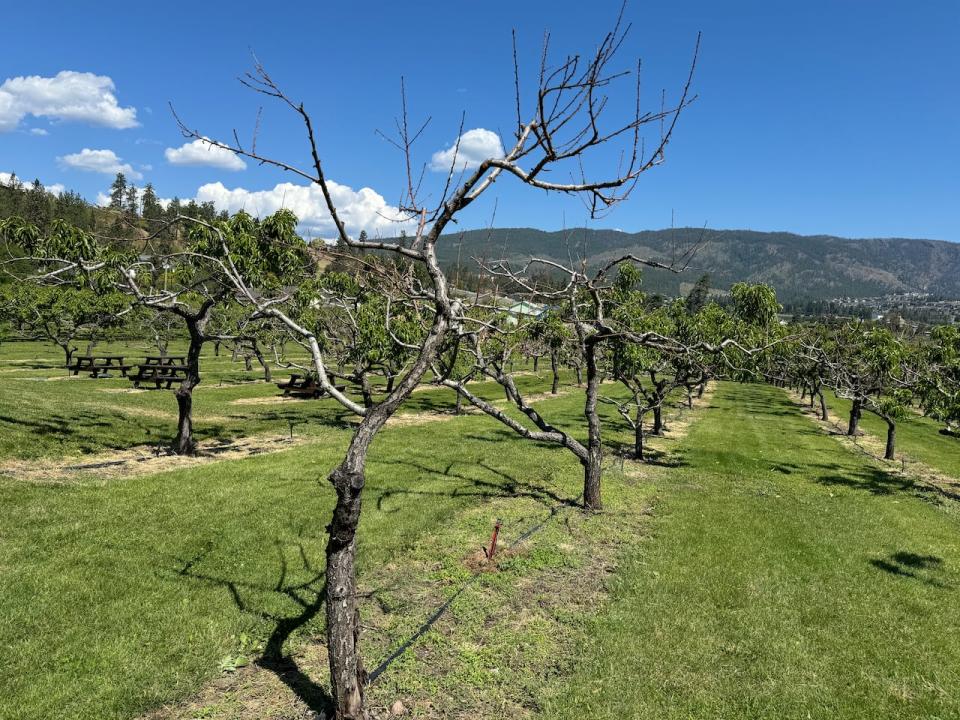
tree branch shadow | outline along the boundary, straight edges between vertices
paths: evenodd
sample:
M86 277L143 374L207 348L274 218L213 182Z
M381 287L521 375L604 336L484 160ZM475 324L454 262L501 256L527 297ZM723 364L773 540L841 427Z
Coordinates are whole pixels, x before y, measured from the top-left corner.
M930 576L935 573L943 570L944 561L941 557L930 555L922 555L906 551L898 551L883 559L872 559L869 563L878 569L898 577L913 579L928 585L942 589L952 589L952 585Z
M328 690L309 676L298 664L294 657L284 652L285 643L298 630L313 620L324 606L325 573L312 564L302 543L298 542L296 546L300 564L309 576L306 581L288 582L288 563L283 551L279 551L279 570L276 583L272 585L251 583L207 574L195 569L213 549L212 542L194 556L186 560L173 572L178 576L226 589L238 610L273 624L272 629L265 643L263 653L256 661L257 665L271 672L282 682L311 710L323 716L332 716L333 702ZM298 611L290 616L275 614L251 605L244 597L244 591L278 593L291 600Z
M459 463L454 461L441 468L433 468L415 460L381 460L383 464L400 465L415 469L421 473L437 475L462 480L467 486L458 486L445 491L402 488L381 491L376 497L377 510L383 511L384 502L395 496L413 495L418 496L473 497L486 498L526 498L534 500L548 507L558 504L562 505L577 506L576 499L561 496L550 488L540 483L520 481L515 477L484 462L472 463ZM473 477L454 471L454 466L459 464L480 467L504 481L499 482Z

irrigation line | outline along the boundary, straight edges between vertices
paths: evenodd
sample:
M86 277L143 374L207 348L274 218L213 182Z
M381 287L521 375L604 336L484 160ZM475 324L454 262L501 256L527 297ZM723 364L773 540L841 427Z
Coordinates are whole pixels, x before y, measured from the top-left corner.
M371 685L398 659L418 640L435 625L451 606L457 598L478 581L482 575L478 573L469 579L450 597L435 610L417 630L372 671L368 674L367 685ZM575 506L582 497L582 493L572 501L560 502L551 507L548 515L539 522L529 528L506 547L512 549L542 530L552 519L556 517L561 508ZM680 420L685 410L692 409L677 405L679 412L673 419Z
M372 671L368 674L367 685L371 685L398 659L408 650L425 634L429 631L446 612L458 597L475 584L482 577L482 573L477 573L470 578L433 612L418 629ZM524 532L506 547L512 549L542 530L558 513L561 508L574 506L582 498L582 493L572 501L559 502L551 507L547 516Z

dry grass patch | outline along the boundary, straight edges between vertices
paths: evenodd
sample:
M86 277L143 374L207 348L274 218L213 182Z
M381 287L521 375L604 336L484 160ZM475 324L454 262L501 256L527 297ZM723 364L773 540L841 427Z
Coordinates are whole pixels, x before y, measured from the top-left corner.
M24 482L42 484L65 484L94 480L104 484L109 481L191 467L214 462L233 460L286 449L311 440L306 437L264 435L244 438L232 441L199 441L197 454L193 456L174 455L169 448L143 445L116 452L95 454L54 460L7 460L0 462L0 474Z
M892 461L884 459L886 444L884 439L860 429L857 435L852 437L846 434L847 428L847 420L836 415L828 407L827 420L821 420L819 408L811 408L808 402L801 399L800 394L790 389L784 389L788 396L802 409L803 413L848 449L867 455L872 460L882 464L887 472L928 488L953 499L960 499L960 478L948 475L898 450L898 458Z

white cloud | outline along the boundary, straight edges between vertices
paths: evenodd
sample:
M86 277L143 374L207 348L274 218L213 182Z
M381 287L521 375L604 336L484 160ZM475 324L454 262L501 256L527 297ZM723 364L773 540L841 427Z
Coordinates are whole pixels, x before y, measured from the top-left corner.
M228 150L211 144L207 139L203 138L185 144L178 148L167 148L164 153L168 162L175 165L188 165L207 166L234 171L244 170L247 166L242 159Z
M430 166L432 170L448 172L456 156L456 172L476 168L486 159L502 158L505 154L499 137L495 132L481 128L476 128L463 133L460 137L458 148L456 143L447 149L435 152L432 157Z
M73 71L62 71L52 77L31 76L8 78L0 87L0 132L13 131L27 115L50 118L55 120L78 121L119 129L137 127L136 109L132 107L121 107L114 93L115 87L111 77Z
M133 168L129 163L125 163L110 149L94 150L85 147L78 153L70 154L57 158L64 167L106 174L124 173L128 178L136 180L142 179L142 174Z
M212 201L217 209L234 213L242 209L255 216L263 217L283 208L292 210L300 220L299 232L314 237L331 238L336 236L335 227L327 210L321 190L317 185L299 185L291 183L282 183L269 190L252 191L241 188L229 189L219 182L202 185L197 191L196 202ZM351 236L357 236L362 229L371 235L392 236L399 234L400 230L413 231L414 223L397 221L402 217L398 208L389 205L381 195L367 187L356 190L329 180L328 186L341 218Z
M38 136L46 136L49 134L48 131L42 128L31 128L29 131L30 134Z

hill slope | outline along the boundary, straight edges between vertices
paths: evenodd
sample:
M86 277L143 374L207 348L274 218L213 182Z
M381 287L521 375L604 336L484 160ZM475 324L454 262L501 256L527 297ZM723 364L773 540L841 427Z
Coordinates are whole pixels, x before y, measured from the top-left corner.
M909 239L848 239L822 235L814 236L735 230L704 230L693 228L628 233L612 230L583 230L548 232L527 228L504 228L463 232L437 245L442 263L457 263L458 254L466 267L472 258L506 259L519 264L534 256L565 262L569 256L586 257L592 266L627 253L667 262L682 256L702 236L703 242L686 272L680 275L654 271L646 273L649 290L674 294L686 288L703 272L711 273L713 287L724 288L739 280L771 283L783 299L801 298L822 299L844 296L862 297L909 292L923 292L960 299L960 243Z

